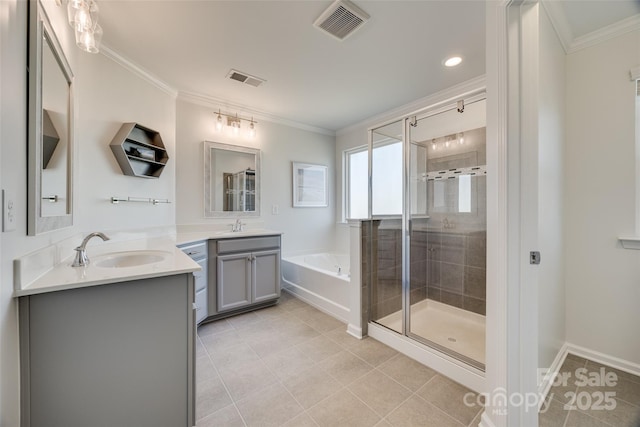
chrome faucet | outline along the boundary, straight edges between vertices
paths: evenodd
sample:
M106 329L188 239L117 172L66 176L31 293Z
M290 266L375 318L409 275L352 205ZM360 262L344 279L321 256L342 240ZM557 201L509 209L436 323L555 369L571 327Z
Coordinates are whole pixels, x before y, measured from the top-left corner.
M90 262L86 252L86 246L89 240L94 237L100 237L104 242L111 239L101 232L95 232L86 236L82 242L81 245L75 248L76 254L75 260L71 266L74 267L80 267L88 265Z
M232 232L239 232L243 231L243 227L245 224L241 222L242 221L238 218L235 223L235 224L230 225L232 226Z

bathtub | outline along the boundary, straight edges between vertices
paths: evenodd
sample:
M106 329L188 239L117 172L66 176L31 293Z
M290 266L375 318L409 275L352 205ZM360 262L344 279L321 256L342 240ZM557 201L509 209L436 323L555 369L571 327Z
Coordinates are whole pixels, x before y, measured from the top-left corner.
M297 297L347 323L349 322L350 304L350 296L349 291L350 277L349 255L343 254L317 253L282 258L282 273L283 289L297 296Z

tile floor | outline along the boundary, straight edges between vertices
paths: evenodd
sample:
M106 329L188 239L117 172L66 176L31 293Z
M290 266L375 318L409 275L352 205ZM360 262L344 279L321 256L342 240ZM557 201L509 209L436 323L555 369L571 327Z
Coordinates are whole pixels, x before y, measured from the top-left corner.
M566 376L566 381L558 381L551 389L546 401L549 405L547 411L540 414L539 421L539 427L640 427L640 377L608 367L592 361L569 354L559 373ZM584 377L598 380L607 376L617 384L606 385L585 384ZM605 393L611 393L611 399L604 400ZM607 409L607 406L616 404L614 409ZM587 371L576 371L583 368Z
M346 325L283 292L281 302L276 306L202 325L198 330L197 359L196 365L197 389L196 417L198 427L225 426L402 426L430 426L445 427L478 426L481 407L470 408L463 404L463 397L469 390L371 338L358 340L345 333Z

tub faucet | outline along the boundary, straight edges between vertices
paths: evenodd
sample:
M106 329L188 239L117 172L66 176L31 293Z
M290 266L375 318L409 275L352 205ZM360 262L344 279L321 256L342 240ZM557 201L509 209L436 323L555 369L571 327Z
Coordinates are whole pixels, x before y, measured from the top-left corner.
M95 232L86 236L82 242L81 245L75 248L76 254L75 260L71 266L74 267L80 267L88 265L90 262L86 252L86 246L89 240L94 237L100 237L104 242L111 239L101 232Z

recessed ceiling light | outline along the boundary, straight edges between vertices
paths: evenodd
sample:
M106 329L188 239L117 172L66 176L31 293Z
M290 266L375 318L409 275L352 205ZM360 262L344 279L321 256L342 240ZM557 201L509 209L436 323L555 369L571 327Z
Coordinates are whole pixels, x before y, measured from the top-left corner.
M458 65L462 62L462 58L458 56L455 56L448 58L444 61L444 65L447 67L453 67Z

